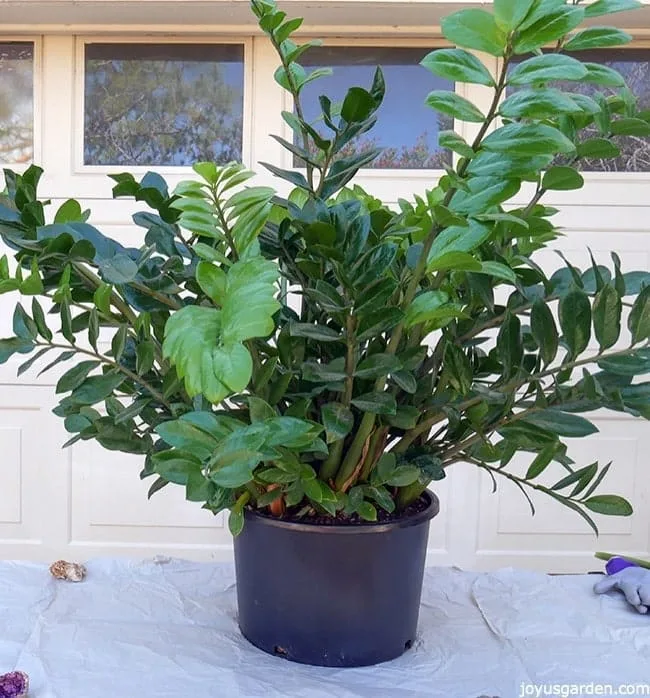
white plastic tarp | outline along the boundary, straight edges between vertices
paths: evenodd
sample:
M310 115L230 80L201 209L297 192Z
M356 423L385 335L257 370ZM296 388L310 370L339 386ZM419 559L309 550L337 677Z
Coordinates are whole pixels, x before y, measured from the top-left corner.
M619 595L594 596L594 575L553 577L512 569L479 574L441 567L426 570L418 639L414 647L400 659L374 667L341 670L303 666L261 653L240 636L237 625L233 566L162 559L143 561L100 559L89 562L87 580L77 584L53 580L44 564L0 562L0 673L21 669L30 675L32 698L477 698L481 696L519 698L523 684L629 684L650 682L650 617L636 614Z

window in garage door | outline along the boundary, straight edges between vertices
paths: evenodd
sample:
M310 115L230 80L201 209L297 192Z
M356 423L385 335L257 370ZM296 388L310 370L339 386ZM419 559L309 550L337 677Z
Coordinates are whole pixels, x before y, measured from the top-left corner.
M86 43L84 47L84 114L83 165L166 166L188 166L198 160L228 161L241 159L244 92L244 44L144 43Z
M650 115L650 49L640 48L623 48L588 51L580 51L577 57L583 61L599 64L616 70L625 78L628 88L637 101L637 109L641 110L643 118ZM581 164L581 169L586 172L650 172L650 138L641 134L630 133L624 137L614 139L621 150L619 157L610 159L586 159ZM619 110L613 109L616 118L622 118L632 115L623 108L625 92L615 85L608 87L591 83L587 81L555 82L555 86L567 92L576 92L597 99L604 98L618 102ZM601 135L597 126L594 125L584 130L584 138L597 137Z
M33 42L13 41L0 41L0 164L17 164L29 162L33 158L34 142L34 81L33 77L34 57L34 46Z
M309 70L325 67L333 67L333 74L306 85L302 93L302 101L306 119L323 132L328 131L319 120L321 112L318 100L319 95L326 94L331 98L336 112L336 104L341 102L349 88L353 86L367 86L371 85L376 65L382 67L386 84L386 95L378 114L377 126L367 135L363 135L347 147L345 155L378 147L384 150L369 167L377 169L442 169L451 163L451 152L438 147L438 132L453 128L453 120L432 110L425 105L426 95L433 89L454 90L453 83L436 77L418 64L432 49L419 47L349 46L332 45L311 48L301 59L301 63Z

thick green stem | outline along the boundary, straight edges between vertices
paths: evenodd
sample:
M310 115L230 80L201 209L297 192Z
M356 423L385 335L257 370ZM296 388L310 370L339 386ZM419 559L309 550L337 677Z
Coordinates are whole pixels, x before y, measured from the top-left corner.
M619 557L646 569L650 569L650 561L626 555L621 555L604 552L596 552L595 557L600 560L607 561L615 557Z
M396 502L398 511L402 511L412 503L418 499L426 489L427 485L422 485L418 480L410 485L400 488L397 495Z

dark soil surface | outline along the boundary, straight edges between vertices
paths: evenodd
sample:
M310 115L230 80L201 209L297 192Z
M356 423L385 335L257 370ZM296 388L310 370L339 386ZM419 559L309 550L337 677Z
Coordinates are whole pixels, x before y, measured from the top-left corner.
M277 518L284 521L292 521L298 523L320 525L348 525L352 526L359 525L372 525L378 523L386 523L410 517L426 509L429 503L423 495L401 512L389 513L377 505L377 522L366 521L355 514L348 516L339 511L335 517L313 511L298 517L301 508L288 509L282 517L273 517L264 511L258 510L257 514L271 518Z

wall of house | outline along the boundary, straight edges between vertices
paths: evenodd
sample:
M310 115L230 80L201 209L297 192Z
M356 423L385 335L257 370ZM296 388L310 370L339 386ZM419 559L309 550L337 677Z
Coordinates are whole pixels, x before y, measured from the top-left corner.
M46 169L40 196L52 199L51 212L71 196L93 211L91 221L104 232L132 245L140 234L129 217L142 206L111 199L110 172L157 170L173 184L192 175L189 167L168 162L163 166L88 163L110 157L92 155L87 147L94 134L86 125L94 97L87 86L87 47L106 44L163 45L179 44L240 46L243 50L241 130L241 151L244 162L252 167L262 160L292 168L291 159L268 134L289 136L279 113L291 106L272 78L277 62L265 39L256 33L245 12L245 2L159 2L35 2L0 2L0 47L23 42L33 46L33 135L23 149L4 150L0 127L0 159L19 170L31 158ZM63 451L60 446L68 438L59 419L52 415L56 370L39 377L34 369L17 378L19 359L0 366L0 558L43 559L62 557L82 559L98 555L173 555L201 559L229 559L232 542L222 520L183 500L182 488L168 487L146 502L147 481L139 481L140 459L81 443ZM650 555L650 482L645 475L650 444L650 426L619 415L597 415L598 435L571 444L571 454L578 463L615 460L608 489L626 495L637 509L633 518L599 519L601 538L597 541L582 520L553 502L537 500L537 515L532 518L525 499L505 481L493 495L489 478L474 468L458 465L435 488L442 500L441 513L432 523L429 562L487 569L509 564L553 571L576 571L600 567L591 558L596 548ZM567 233L553 247L584 268L590 247L596 259L608 263L610 249L617 249L626 268L650 269L650 164L643 157L617 171L586 173L586 187L578 193L553 193L544 201L559 208L557 220ZM404 2L292 2L285 4L309 15L305 35L327 35L326 45L380 51L383 60L399 62L390 49L407 48L429 50L442 45L437 27L439 15L458 3ZM356 182L390 203L420 192L435 182L441 170L409 167L410 154L400 164L362 172ZM14 297L0 295L0 336L10 335ZM650 93L649 50L635 54L640 71L639 90ZM488 107L490 94L484 87L457 87L480 107ZM397 128L380 134L389 146L414 145ZM644 26L634 26L635 50L647 47ZM12 77L0 58L0 96ZM549 269L559 266L559 258L550 251L538 260ZM404 112L390 115L398 125L416 106L403 103ZM455 124L460 134L471 138L473 125ZM259 181L284 189L260 169ZM513 203L525 202L531 193L522 190ZM496 71L495 59L480 56ZM514 466L525 468L526 458Z

